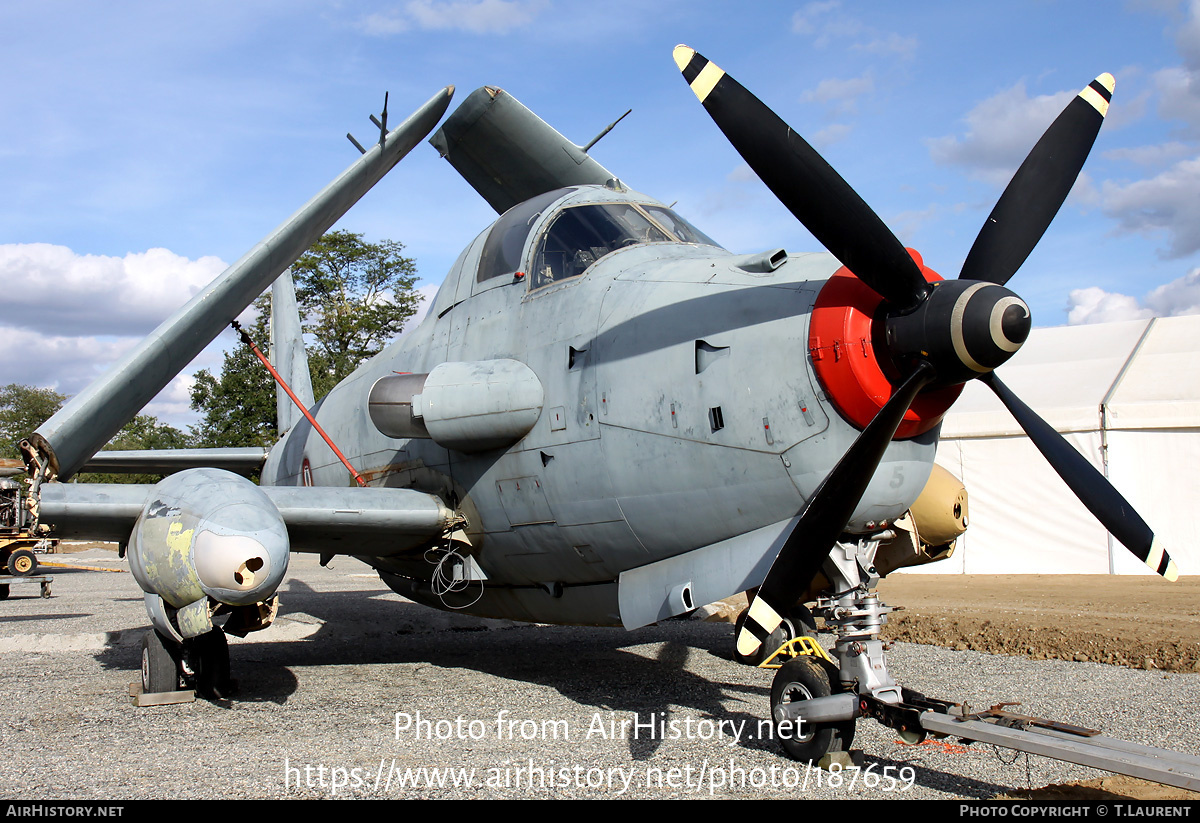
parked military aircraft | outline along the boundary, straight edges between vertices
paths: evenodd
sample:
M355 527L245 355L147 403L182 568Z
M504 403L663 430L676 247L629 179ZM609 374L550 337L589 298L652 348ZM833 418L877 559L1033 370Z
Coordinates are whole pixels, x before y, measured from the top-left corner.
M901 244L845 181L803 140L751 93L695 51L681 45L673 53L686 82L747 163L830 253L730 253L664 204L636 192L499 88L477 89L429 140L501 216L458 257L423 322L314 403L287 266L439 123L454 89L443 89L394 130L378 119L379 140L357 162L21 444L34 492L33 518L60 537L107 538L124 544L154 627L143 644L143 686L149 692L175 689L184 673L209 695L228 689L224 630L243 633L269 624L291 551L354 555L375 568L394 591L428 606L528 621L640 627L742 591L757 590L737 635L738 654L749 659L811 619L807 601L837 634L836 665L801 658L780 670L772 698L809 726L785 745L791 755L809 760L849 743L855 717L865 712L901 729L906 696L887 671L878 632L888 610L872 590L881 573L937 557L967 522L962 488L935 474L921 506L915 504L931 476L940 420L967 380L980 379L996 392L1068 485L1118 539L1159 573L1173 579L1175 567L1148 527L1113 487L1001 382L994 371L1022 345L1031 325L1027 305L1005 286L1050 223L1077 177L1107 110L1114 80L1103 74L1081 91L1036 145L990 214L957 280L943 280ZM281 439L273 448L96 454L103 444L271 283L274 364L314 419L281 402ZM155 486L63 484L83 469L175 472ZM236 474L261 468L261 486Z

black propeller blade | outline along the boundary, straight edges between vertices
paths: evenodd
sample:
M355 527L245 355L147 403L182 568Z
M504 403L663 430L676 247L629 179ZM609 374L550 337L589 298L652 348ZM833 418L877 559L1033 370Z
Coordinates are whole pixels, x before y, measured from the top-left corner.
M1174 582L1179 575L1175 564L1156 538L1152 530L1111 483L1056 431L1025 404L993 373L979 378L990 387L1009 410L1034 444L1077 497L1102 525L1132 553L1157 573Z
M1099 76L1073 99L1043 135L1019 168L981 229L960 273L960 278L1005 284L1025 261L1059 210L1073 186L1092 147L1107 112L1115 84L1114 76L1106 73Z
M1072 100L1031 151L983 226L956 282L930 286L909 254L873 211L825 160L765 105L725 72L689 47L679 45L673 56L690 87L738 152L788 209L839 261L884 299L887 346L876 353L899 364L911 363L912 372L863 431L813 495L780 550L753 602L738 640L738 652L748 657L777 626L815 575L852 516L908 407L927 384L950 385L978 377L994 390L1068 486L1111 533L1154 570L1174 581L1177 569L1148 526L1107 480L1002 384L992 371L1020 347L1029 328L1026 304L1002 287L1028 256L1064 202L1093 145L1114 88L1113 76L1104 73Z
M750 606L747 619L737 640L737 651L744 656L752 655L762 642L782 621L783 617L808 586L853 514L902 419L920 390L933 379L933 368L922 361L856 439L815 492L780 550Z
M737 151L774 194L837 259L901 313L915 309L928 293L929 286L907 251L875 213L832 167L805 141L761 101L721 69L685 45L674 49L674 58L690 87Z

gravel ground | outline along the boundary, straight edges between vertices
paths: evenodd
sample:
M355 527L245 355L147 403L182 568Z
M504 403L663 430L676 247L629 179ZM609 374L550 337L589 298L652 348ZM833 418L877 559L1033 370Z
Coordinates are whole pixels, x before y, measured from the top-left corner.
M855 742L869 768L856 780L798 766L783 757L757 723L766 717L771 674L731 662L732 628L727 624L683 620L634 632L509 624L431 611L398 598L360 563L343 557L324 570L311 558L297 555L283 593L281 619L269 631L231 642L232 666L242 688L234 700L138 709L130 705L126 688L138 678L140 628L146 624L139 590L129 575L56 570L51 600L39 599L34 588L13 587L13 597L0 605L0 698L7 709L1 731L0 785L11 799L249 798L310 797L637 797L988 798L1026 788L1098 779L1105 773L987 747L936 743L907 748L878 723L860 721ZM888 659L898 681L933 696L984 706L1019 700L1020 711L1097 728L1107 735L1200 755L1195 705L1200 705L1200 675L998 655L898 643ZM612 729L634 721L668 721L666 739ZM117 565L110 554L100 551L69 557L70 562Z

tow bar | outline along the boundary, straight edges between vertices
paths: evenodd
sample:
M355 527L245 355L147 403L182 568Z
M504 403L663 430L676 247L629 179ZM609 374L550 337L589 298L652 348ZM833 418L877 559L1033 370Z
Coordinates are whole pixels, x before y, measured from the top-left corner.
M900 704L886 704L869 697L860 698L859 711L898 731L909 740L927 733L939 738L954 737L964 742L976 741L1200 792L1200 757L1105 737L1094 730L1046 719L1011 713L1006 708L1020 704L1002 703L980 712L970 712L963 706L929 698L905 688Z

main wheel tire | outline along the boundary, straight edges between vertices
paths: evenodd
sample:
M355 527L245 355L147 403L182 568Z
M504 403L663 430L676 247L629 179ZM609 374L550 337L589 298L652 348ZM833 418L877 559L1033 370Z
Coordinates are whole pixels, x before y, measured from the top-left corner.
M19 549L11 553L8 559L7 564L9 572L15 576L29 576L35 573L38 565L36 557L29 549Z
M209 632L195 638L189 643L188 658L195 676L195 685L198 693L209 699L222 699L231 696L234 686L230 678L230 666L227 640L224 631L217 626Z
M790 621L785 619L751 655L743 655L737 650L736 643L747 618L749 610L744 610L737 619L735 624L733 657L736 661L745 665L758 666L774 653L781 645L795 636L793 627Z
M855 724L853 720L842 723L824 724L801 723L792 730L781 729L776 724L776 733L785 752L794 760L815 764L828 753L847 750L853 741ZM833 693L829 673L821 663L809 656L800 656L785 663L777 672L771 687L771 715L774 720L776 706L795 702L829 696Z
M142 679L142 688L144 693L178 692L181 672L178 651L153 628L143 634L141 663Z
M0 584L0 600L4 600L8 598L10 593L10 589L9 584Z

